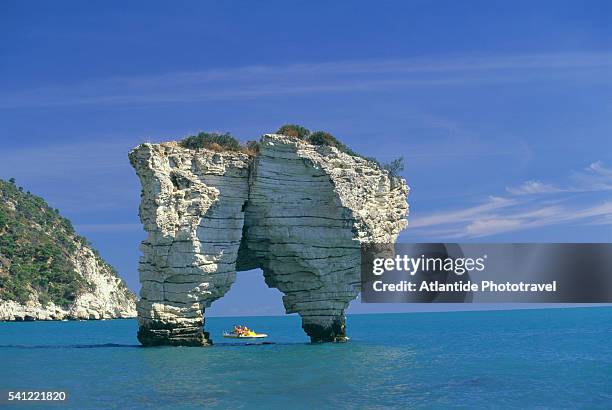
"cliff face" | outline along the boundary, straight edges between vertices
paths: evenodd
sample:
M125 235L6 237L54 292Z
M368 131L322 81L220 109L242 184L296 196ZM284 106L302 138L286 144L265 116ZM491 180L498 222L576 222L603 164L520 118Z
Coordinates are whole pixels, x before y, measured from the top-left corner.
M12 183L0 181L0 321L124 318L134 317L136 298L127 288L111 267L107 264L90 248L85 239L76 235L69 221L62 217L39 197L23 192Z
M408 188L404 180L390 176L387 172L360 157L348 155L332 147L310 145L294 138L277 135L265 135L261 141L259 154L254 158L238 152L216 152L204 149L185 149L174 142L159 144L143 144L130 153L130 160L143 184L140 216L149 237L143 242L140 269L142 287L138 310L140 328L138 336L142 344L207 345L210 341L203 329L205 308L225 294L235 279L236 271L262 268L267 285L281 290L287 313L300 313L304 329L313 341L341 341L346 339L344 310L359 292L360 272L360 244L393 242L406 224Z

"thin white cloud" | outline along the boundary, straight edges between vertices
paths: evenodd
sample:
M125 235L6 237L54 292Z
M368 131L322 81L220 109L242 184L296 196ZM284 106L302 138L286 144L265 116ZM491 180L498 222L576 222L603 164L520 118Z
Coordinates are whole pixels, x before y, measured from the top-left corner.
M479 205L465 208L464 209L442 212L415 219L410 223L410 227L414 229L427 227L438 226L449 224L455 224L459 222L466 222L471 221L476 217L489 214L493 211L497 211L511 206L517 204L517 201L512 199L499 197L490 197L487 201Z
M553 193L562 192L562 189L556 187L552 185L533 180L524 182L521 186L515 187L509 187L505 189L512 195L523 195L536 194Z
M578 223L592 225L597 225L599 220L598 217L605 218L612 216L612 202L604 202L604 203L592 205L585 208L578 206L570 206L550 208L546 215L541 217L534 216L530 217L525 217L525 215L509 213L505 218L502 214L495 218L488 218L476 220L469 224L461 231L457 232L458 236L473 237L480 237L520 230L530 229L538 227L558 225L568 223Z
M573 182L573 186L570 187L569 190L581 192L582 191L605 191L612 190L612 169L606 167L600 160L591 164L583 171L574 173L571 178Z
M570 178L570 184L563 186L557 186L533 180L527 181L520 185L515 187L507 187L506 191L513 195L523 195L552 194L566 192L582 192L605 191L612 190L612 169L607 168L600 160L591 164L583 170L578 172L574 172Z
M585 72L589 73L588 79L592 81L598 73L609 81L612 64L612 53L604 52L586 53L547 53L541 54L486 57L425 58L419 59L351 61L278 65L267 65L213 69L189 72L176 72L136 77L117 77L24 90L5 90L0 99L0 107L69 105L78 104L142 104L203 101L225 99L239 99L294 94L383 90L403 87L447 85L473 83L528 81L532 79L547 80Z
M521 220L515 219L489 218L491 219L477 220L473 221L465 227L465 235L474 237L485 236L494 233L504 232L506 231L520 229L521 225Z
M433 213L420 218L415 216L410 225L422 235L450 238L476 238L539 227L567 224L596 225L609 225L612 220L612 201L601 199L601 194L611 189L612 183L612 171L601 162L595 162L582 171L573 173L571 177L573 184L569 184L562 188L537 181L528 181L516 187L506 189L510 196L502 197L490 197L478 205L456 210ZM592 195L577 201L576 194L600 193L598 198L593 198Z
M606 175L612 178L612 170L605 167L602 161L597 161L591 164L586 168L598 174Z

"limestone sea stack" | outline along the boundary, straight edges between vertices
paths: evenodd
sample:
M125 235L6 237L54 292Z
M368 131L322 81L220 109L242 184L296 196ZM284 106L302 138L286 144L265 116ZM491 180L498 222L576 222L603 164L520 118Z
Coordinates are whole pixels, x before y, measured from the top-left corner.
M239 271L262 268L267 285L281 291L286 312L300 314L303 328L313 342L346 341L345 310L360 291L360 245L368 243L393 243L406 224L408 187L403 179L391 175L374 162L327 145L313 145L297 138L280 135L264 135L259 143L259 152L255 155L238 152L185 147L176 142L140 145L128 154L142 184L140 217L148 236L141 246L142 254L140 265L141 297L137 305L139 326L138 339L144 345L177 345L200 346L212 343L204 328L205 309L228 291Z

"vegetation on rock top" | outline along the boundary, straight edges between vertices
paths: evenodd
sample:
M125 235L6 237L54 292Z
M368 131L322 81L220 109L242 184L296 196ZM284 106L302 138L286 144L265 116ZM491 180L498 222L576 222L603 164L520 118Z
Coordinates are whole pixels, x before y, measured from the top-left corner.
M0 300L11 300L21 303L27 302L33 292L37 292L39 301L44 305L50 302L65 307L71 304L81 292L88 289L87 281L76 271L72 258L78 246L89 245L86 239L76 234L70 221L60 215L58 210L52 208L41 198L26 192L15 184L12 178L8 182L0 179Z
M287 124L282 126L277 130L277 134L294 137L314 145L321 145L334 147L340 151L349 155L361 157L371 162L388 171L393 176L397 176L403 171L404 167L403 163L404 159L400 157L386 164L382 164L372 157L366 157L359 154L351 149L331 134L324 131L320 131L312 132L308 129L299 125L293 124Z
M259 143L255 141L248 141L244 146L235 138L228 133L213 133L201 132L196 135L190 136L183 139L178 144L185 148L194 149L203 148L218 152L229 151L245 153L251 155L256 155L259 151Z
M375 158L363 156L354 151L331 134L324 131L318 131L312 132L308 129L299 125L293 124L287 124L280 127L275 133L299 139L310 144L322 146L331 146L346 154L363 158L386 170L393 176L398 176L404 168L402 156L386 164L379 163ZM185 138L178 143L183 147L190 149L196 149L203 148L218 152L230 151L233 152L241 152L253 156L258 155L260 147L258 141L248 141L243 145L234 137L227 133L215 133L202 132Z

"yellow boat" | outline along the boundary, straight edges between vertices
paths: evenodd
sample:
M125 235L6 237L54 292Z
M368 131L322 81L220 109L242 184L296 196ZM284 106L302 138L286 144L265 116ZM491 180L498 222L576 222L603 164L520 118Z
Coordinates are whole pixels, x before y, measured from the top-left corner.
M259 334L254 332L249 332L248 334L240 335L234 333L224 332L222 337L229 338L237 338L235 339L242 338L264 338L268 337L268 335L263 333Z
M250 329L246 328L247 327L242 328L238 328L238 332L236 326L232 332L225 331L223 334L223 337L228 338L264 338L268 336L267 334L259 334Z

